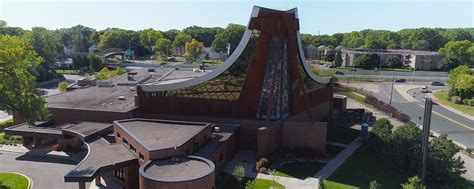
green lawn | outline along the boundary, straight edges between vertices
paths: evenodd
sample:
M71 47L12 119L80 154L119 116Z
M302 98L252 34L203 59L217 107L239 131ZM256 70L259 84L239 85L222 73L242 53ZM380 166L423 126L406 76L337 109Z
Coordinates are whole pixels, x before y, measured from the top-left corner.
M348 185L343 184L330 181L327 181L327 179L324 183L327 189L358 189L358 187L356 187Z
M333 157L334 157L338 154L343 150L344 150L344 148L339 146L331 145L327 145L326 149L326 153Z
M362 188L368 188L371 181L376 180L385 189L389 189L391 188L396 189L400 189L400 184L406 182L408 177L413 176L400 169L392 163L382 161L375 157L367 148L364 143L341 167L339 167L336 171L328 180L334 182Z
M4 188L5 187L11 189L27 189L29 184L29 179L21 175L14 173L10 173L0 172L0 188Z
M449 106L464 113L474 116L474 108L473 106L469 106L462 104L456 104L448 100L448 91L436 91L435 93L434 91L434 96L439 100L445 105Z
M78 70L56 70L55 69L56 73L60 74L64 74L75 75L79 74L80 71Z
M221 184L221 186L216 187L219 189L245 189L245 184L246 186L247 181L251 181L255 179L251 178L245 177L240 183L235 180L231 175L225 175L224 178L225 182ZM271 188L276 189L285 189L285 187L279 183L275 181L270 180L260 179L256 178L255 181L254 188L252 189L267 189Z
M291 163L288 163L281 166L276 169L276 171L275 175L280 176L296 178L300 179L304 179L308 177L312 177L314 175L325 165L324 163L314 162L295 162Z

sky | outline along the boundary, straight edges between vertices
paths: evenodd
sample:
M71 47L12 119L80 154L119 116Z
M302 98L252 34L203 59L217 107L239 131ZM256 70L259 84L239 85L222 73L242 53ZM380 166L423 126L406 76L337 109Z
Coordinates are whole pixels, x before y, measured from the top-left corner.
M135 30L150 28L161 30L180 29L193 25L211 27L225 27L230 23L247 25L253 5L256 5L274 9L283 10L298 8L298 13L300 20L300 33L319 34L330 34L357 31L365 29L379 29L395 31L406 28L430 27L459 28L474 27L474 0L337 0L219 0L141 0L137 1L127 0L23 0L0 0L0 20L5 20L9 26L21 27L25 29L30 29L35 26L39 26L53 29L69 27L80 24L99 30L114 27Z

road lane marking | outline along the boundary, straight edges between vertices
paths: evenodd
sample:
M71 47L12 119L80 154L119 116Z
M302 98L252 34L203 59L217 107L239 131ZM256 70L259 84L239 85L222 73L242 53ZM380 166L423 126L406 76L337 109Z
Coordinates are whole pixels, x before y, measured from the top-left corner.
M457 121L443 115L437 112L432 110L432 112L448 120L464 127L474 131L474 128L468 126ZM417 105L423 108L424 110L424 106L421 105L417 103Z

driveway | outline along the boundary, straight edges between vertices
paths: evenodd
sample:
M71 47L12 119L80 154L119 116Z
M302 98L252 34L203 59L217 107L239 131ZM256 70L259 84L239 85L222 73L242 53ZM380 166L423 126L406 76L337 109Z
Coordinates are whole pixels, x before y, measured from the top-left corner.
M64 175L68 172L75 167L74 162L67 160L54 158L50 157L36 156L31 156L18 153L14 153L1 151L0 154L0 171L5 171L18 172L23 174L29 177L33 182L33 189L78 189L78 183L64 183ZM86 187L88 187L89 183L86 183Z

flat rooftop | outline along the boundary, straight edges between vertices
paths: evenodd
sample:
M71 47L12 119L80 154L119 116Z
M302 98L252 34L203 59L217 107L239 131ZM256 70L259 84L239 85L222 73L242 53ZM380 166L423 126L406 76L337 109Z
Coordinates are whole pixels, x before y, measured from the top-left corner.
M196 179L201 178L208 175L214 171L214 164L208 160L207 160L193 156L187 156L185 157L177 157L154 161L149 163L145 165L141 174L151 179L159 181L168 182L175 182L192 180Z
M80 122L76 123L72 123L66 124L61 126L63 133L72 134L77 135L77 136L86 140L93 137L105 132L110 132L114 129L113 128L112 124L108 123L87 122Z
M76 109L101 111L122 112L128 112L136 108L135 104L136 86L137 84L142 83L151 78L147 68L140 69L134 70L130 72L137 74L133 76L134 80L130 81L128 79L128 73L117 76L111 79L114 86L110 87L87 86L70 91L53 95L47 96L46 99L48 107L53 108ZM157 69L153 74L153 77L159 77L167 73L166 71ZM126 98L124 99L119 99L120 95Z
M114 167L118 165L124 165L133 164L137 162L137 157L126 147L122 144L109 144L103 137L92 142L88 143L89 149L88 155L72 170L66 174L64 178L66 182L74 182L83 181L90 182L99 174L101 169L109 170Z
M162 76L163 77L158 77L154 76L153 78L146 81L145 84L167 84L180 82L192 79L205 75L211 72L213 70L209 70L205 72L197 71L198 72L193 71L193 68L181 68L177 70L168 68L157 68L156 71L158 74L158 71L164 71L167 73L160 76Z
M210 125L209 123L191 122L174 121L164 120L142 119L131 119L129 120L114 121L116 125L121 128L131 136L139 143L149 151L172 148L180 146L187 142L204 129Z

